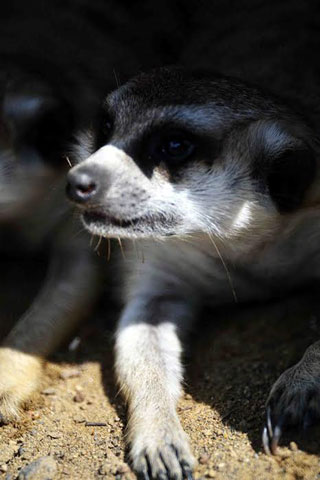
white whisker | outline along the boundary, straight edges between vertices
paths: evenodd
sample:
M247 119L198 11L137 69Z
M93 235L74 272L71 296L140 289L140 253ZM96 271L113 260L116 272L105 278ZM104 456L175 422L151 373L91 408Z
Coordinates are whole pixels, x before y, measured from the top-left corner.
M124 252L121 239L119 238L121 237L118 237L118 241L120 248L123 259L124 259L126 258Z
M235 303L238 303L238 299L230 273L228 268L212 236L208 231L207 234L214 247L219 258L225 270L228 280L234 299Z

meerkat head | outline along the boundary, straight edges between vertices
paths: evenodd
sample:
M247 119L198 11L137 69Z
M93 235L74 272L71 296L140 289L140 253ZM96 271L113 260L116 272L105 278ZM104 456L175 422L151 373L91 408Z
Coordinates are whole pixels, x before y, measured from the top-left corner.
M62 156L73 125L68 106L46 82L20 72L13 72L2 78L0 74L0 222L14 222L24 218L35 210L51 192L57 180L62 178L66 171L66 161Z
M211 77L188 73L179 68L164 68L139 76L106 97L98 122L79 150L80 163L69 171L67 191L69 198L80 207L84 224L89 231L102 236L131 238L148 237L159 238L171 235L185 235L207 231L222 238L232 238L248 231L266 231L272 229L282 215L294 212L306 203L309 189L315 177L317 160L309 130L300 119L279 103L252 87L233 79L216 76Z

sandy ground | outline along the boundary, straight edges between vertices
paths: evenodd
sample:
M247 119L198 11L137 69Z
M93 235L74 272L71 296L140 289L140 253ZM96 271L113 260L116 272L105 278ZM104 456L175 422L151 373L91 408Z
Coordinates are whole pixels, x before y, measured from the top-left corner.
M320 430L310 430L302 437L292 432L283 441L277 457L270 458L263 453L261 447L261 431L264 419L264 404L270 387L282 371L298 359L306 346L319 337L320 325L317 311L310 300L294 299L285 306L278 304L245 310L237 313L225 310L219 314L208 313L200 328L201 333L195 334L184 361L186 372L185 393L178 405L180 419L191 440L191 444L199 463L194 478L262 480L281 479L289 480L320 479ZM86 479L116 479L128 480L136 478L129 468L124 442L125 424L125 407L115 385L113 373L112 344L112 321L106 322L107 317L113 320L116 315L113 309L102 314L101 309L73 336L72 351L67 344L45 366L43 385L26 408L21 423L3 426L0 431L0 479L11 480ZM51 457L45 467L48 473L43 474L39 468L29 470L31 462L45 456Z

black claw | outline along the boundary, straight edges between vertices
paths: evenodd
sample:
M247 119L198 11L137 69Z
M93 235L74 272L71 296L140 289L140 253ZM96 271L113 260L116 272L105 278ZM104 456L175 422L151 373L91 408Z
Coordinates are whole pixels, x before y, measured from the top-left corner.
M281 425L277 424L274 430L274 434L271 441L271 451L273 455L276 455L276 453L279 441L281 437L282 431Z
M267 409L267 424L268 434L271 439L273 435L272 419L271 418L271 408L268 404Z
M178 480L179 478L178 474L173 474L168 472L168 477L166 477L170 480Z
M271 455L271 454L276 455L277 449L282 433L282 428L288 419L288 415L282 414L278 419L274 428L272 422L271 408L268 404L266 415L267 419L266 420L266 424L263 430L262 437L262 442L264 450L266 454Z
M185 480L193 480L194 476L193 478L193 475L191 471L187 472L184 472L185 478Z
M145 472L137 472L137 476L138 480L150 480L150 478L147 472L143 471Z
M161 471L157 474L157 480L169 480L169 478L167 474L165 472Z
M189 464L185 462L181 462L180 464L183 472L183 476L185 480L193 480L193 474Z

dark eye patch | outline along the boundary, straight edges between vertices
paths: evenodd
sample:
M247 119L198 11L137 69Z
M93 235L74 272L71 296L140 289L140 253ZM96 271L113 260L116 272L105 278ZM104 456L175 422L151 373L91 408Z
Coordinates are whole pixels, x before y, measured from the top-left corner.
M96 150L102 147L108 143L111 137L113 130L113 120L110 115L106 112L101 112L98 116L96 120L94 129L97 133L96 136L96 144L95 146Z
M192 157L196 149L196 142L189 133L181 131L166 131L164 132L158 132L151 135L145 145L145 150L144 154L147 159L152 161L156 164L164 162L169 166L179 166Z

